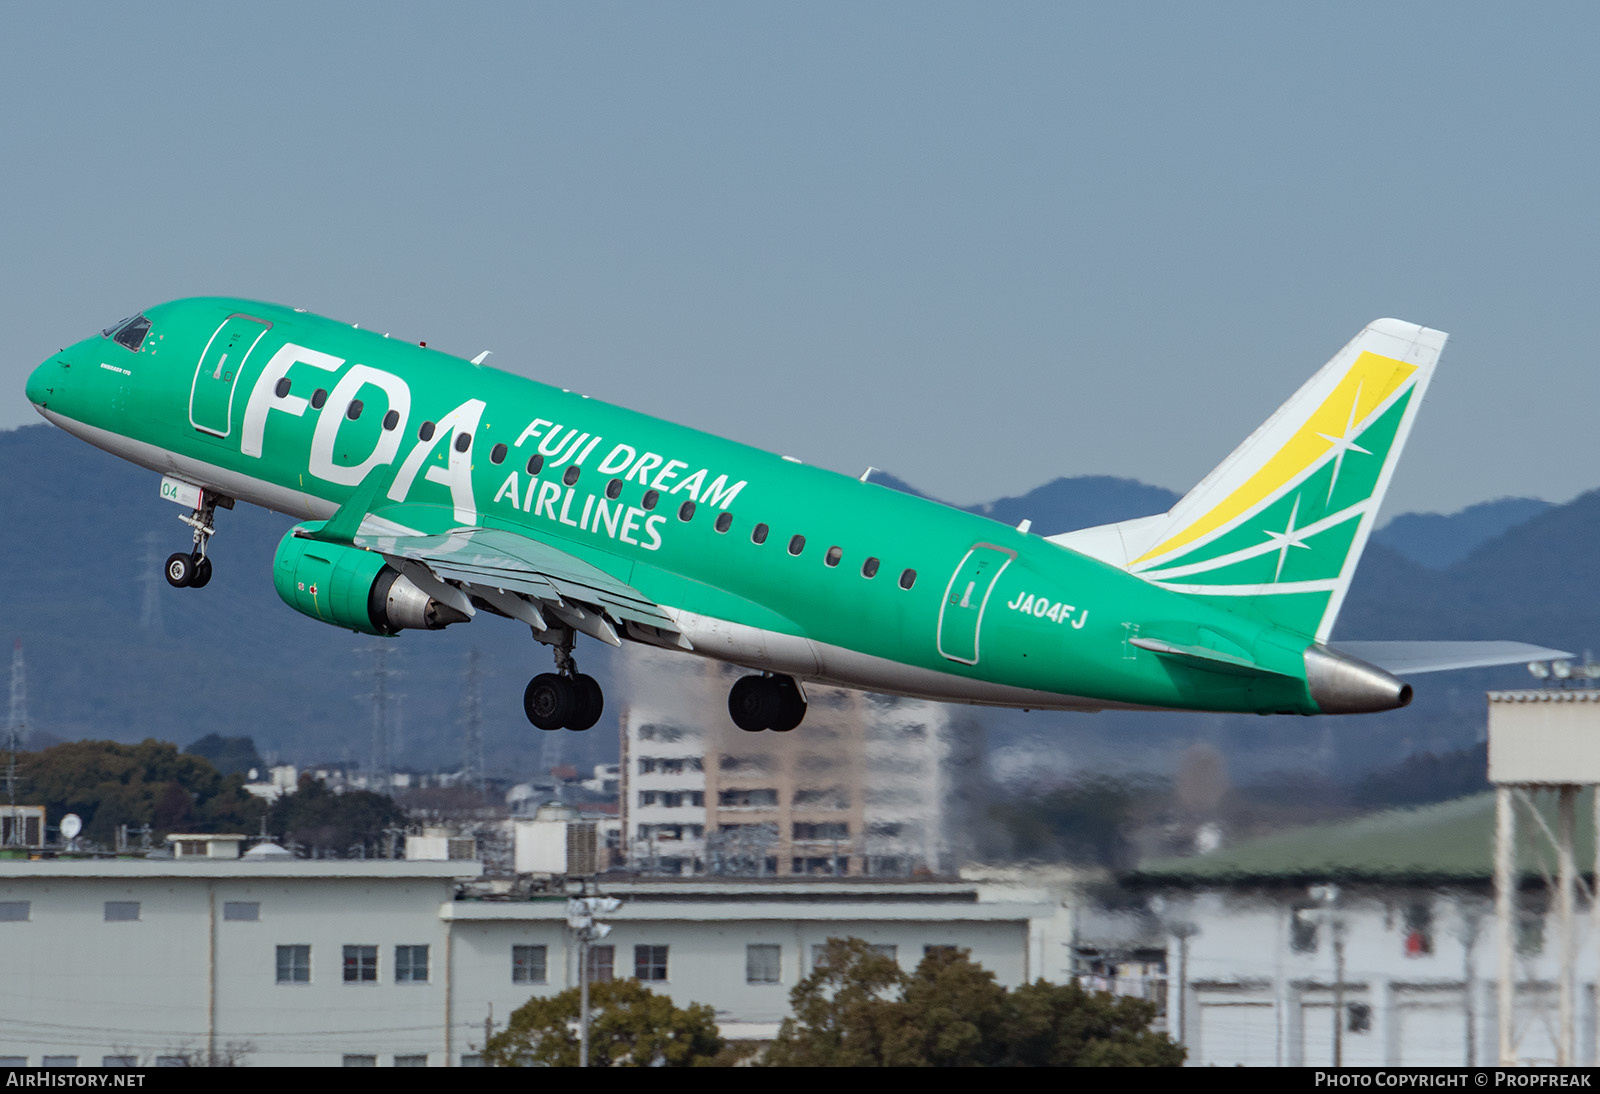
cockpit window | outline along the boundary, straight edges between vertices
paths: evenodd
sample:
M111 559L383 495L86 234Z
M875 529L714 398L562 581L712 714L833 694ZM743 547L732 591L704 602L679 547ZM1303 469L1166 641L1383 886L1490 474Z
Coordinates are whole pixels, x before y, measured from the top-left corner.
M151 322L141 314L119 322L114 326L103 331L103 336L109 337L119 344L135 352L139 351L144 340L151 328Z

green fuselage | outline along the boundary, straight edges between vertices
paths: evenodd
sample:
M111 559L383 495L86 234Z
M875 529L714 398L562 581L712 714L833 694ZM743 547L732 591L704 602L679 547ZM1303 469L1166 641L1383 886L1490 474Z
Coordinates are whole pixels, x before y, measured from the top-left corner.
M1245 606L1224 610L996 522L326 318L251 301L205 297L149 309L150 328L136 351L104 335L85 339L43 363L29 380L28 395L50 421L120 455L203 487L305 518L327 518L348 498L369 466L401 463L392 494L425 533L478 524L516 531L598 567L660 605L698 621L697 653L844 685L948 700L1069 709L1110 706L1318 713L1306 686L1303 654L1312 639L1274 626ZM1234 674L1189 665L1131 644L1140 636L1230 652L1270 671Z

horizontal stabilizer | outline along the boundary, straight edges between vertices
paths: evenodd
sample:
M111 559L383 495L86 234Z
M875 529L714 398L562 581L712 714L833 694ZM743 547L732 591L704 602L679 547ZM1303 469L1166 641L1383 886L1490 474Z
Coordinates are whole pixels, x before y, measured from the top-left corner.
M1505 641L1342 641L1334 645L1336 650L1398 675L1403 675L1514 664L1570 658L1570 653L1525 643Z

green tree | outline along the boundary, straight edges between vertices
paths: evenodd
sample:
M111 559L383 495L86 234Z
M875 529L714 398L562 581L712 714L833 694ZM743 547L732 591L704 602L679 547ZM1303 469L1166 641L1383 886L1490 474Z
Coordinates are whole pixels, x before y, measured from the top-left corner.
M404 810L389 796L361 790L336 793L307 773L300 777L296 792L279 798L270 808L267 819L270 829L286 840L299 843L311 848L343 854L356 845L380 845L388 828L403 828L408 818Z
M43 804L52 818L75 812L85 822L84 838L103 845L113 843L118 825L152 826L160 836L173 831L250 832L258 825L263 806L244 790L241 776L224 776L202 757L179 752L174 744L148 739L135 745L106 741L72 741L18 756L26 799Z
M679 1009L668 997L653 993L637 981L629 979L591 984L590 1066L702 1066L710 1063L724 1047L710 1005L695 1004ZM531 999L511 1015L507 1028L491 1036L483 1054L489 1066L577 1066L579 1051L578 1020L580 1012L580 989L571 988L556 995Z
M765 1059L770 1066L883 1066L900 1051L893 1047L903 1036L896 1029L901 1016L897 1000L906 982L896 960L876 952L862 939L828 939L811 975L802 980L791 993L791 1016L784 1021Z
M1163 1035L1148 1029L1156 1011L1154 1004L1142 1000L1103 992L1089 993L1075 983L1060 985L1038 980L1009 993L1002 1062L1012 1066L1182 1066L1186 1050Z
M791 992L792 1017L785 1021L763 1062L775 1066L1178 1066L1185 1050L1148 1028L1156 1009L1145 1001L1083 991L1076 984L1056 985L1041 980L1009 992L963 950L932 948L911 976L859 939L830 939L816 970Z
M225 774L247 775L252 768L264 772L265 766L250 736L226 737L213 733L194 741L184 752L204 757L219 771Z

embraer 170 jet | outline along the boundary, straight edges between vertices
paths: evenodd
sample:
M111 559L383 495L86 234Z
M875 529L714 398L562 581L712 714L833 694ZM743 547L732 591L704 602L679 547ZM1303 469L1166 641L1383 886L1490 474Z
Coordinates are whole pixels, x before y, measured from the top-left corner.
M554 651L556 672L536 675L525 689L525 714L539 729L589 729L602 714L602 690L572 660L578 633L615 645L626 639L722 660L753 670L731 687L729 712L740 729L790 731L804 719L806 681L951 702L1062 710L1128 708L1314 714L1384 711L1407 704L1412 689L1394 674L1564 656L1518 643L1328 643L1332 627L1446 335L1389 318L1371 323L1218 467L1165 514L1047 537L712 436L486 366L297 309L221 297L161 304L59 352L33 371L26 395L46 419L92 444L161 474L161 495L191 509L192 550L171 555L165 575L178 588L206 585L216 510L242 500L304 519L278 544L272 578L290 607L323 622L378 636L463 623L485 613L520 621Z

